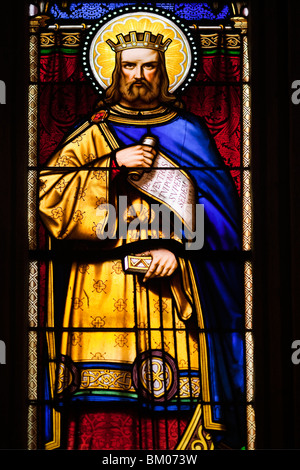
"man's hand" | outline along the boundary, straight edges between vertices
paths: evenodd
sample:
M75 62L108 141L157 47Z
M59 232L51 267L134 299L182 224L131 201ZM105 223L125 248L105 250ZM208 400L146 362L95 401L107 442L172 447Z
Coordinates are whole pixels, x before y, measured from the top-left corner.
M156 152L154 148L149 146L143 145L137 145L135 146L131 146L116 152L116 160L119 166L148 168L152 166L153 160L156 156Z
M166 249L161 248L161 249L150 250L149 252L143 253L143 255L152 256L152 260L149 268L147 272L144 277L143 282L153 278L171 276L177 268L178 264L177 260L174 254L170 251Z

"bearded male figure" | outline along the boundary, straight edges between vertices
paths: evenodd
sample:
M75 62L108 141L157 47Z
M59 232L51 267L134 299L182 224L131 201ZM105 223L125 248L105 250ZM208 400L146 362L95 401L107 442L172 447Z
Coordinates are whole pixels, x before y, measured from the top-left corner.
M152 37L145 47L145 31L134 35L139 47L130 35L120 38L118 43L107 41L116 53L116 65L104 101L90 119L80 126L61 144L41 174L40 214L55 243L75 243L68 287L66 295L56 388L56 394L63 417L69 420L68 448L123 449L162 449L191 448L192 438L196 435L208 450L224 442L226 446L237 448L244 444L243 314L240 265L233 259L210 259L209 254L217 251L229 252L240 249L240 239L237 197L233 183L205 127L196 117L185 111L174 95L170 94L164 54L167 46L160 37ZM178 175L194 198L194 204L204 204L205 234L202 258L184 249L184 239L176 233L174 219L170 219L170 231L167 235L161 223L154 234L151 223L160 219L158 201L178 218L176 207L183 185L175 196L175 202L147 190L148 186L129 176L135 171L149 179L167 170L155 166L157 161L168 161L167 169ZM124 267L124 257L130 254L150 257L151 263L145 273L129 273ZM99 424L84 439L80 426L91 426L95 415ZM111 207L115 208L116 219L108 237L107 221ZM154 137L159 144L155 147L142 143L145 135ZM125 222L128 229L119 233L118 228ZM136 219L140 224L129 224Z

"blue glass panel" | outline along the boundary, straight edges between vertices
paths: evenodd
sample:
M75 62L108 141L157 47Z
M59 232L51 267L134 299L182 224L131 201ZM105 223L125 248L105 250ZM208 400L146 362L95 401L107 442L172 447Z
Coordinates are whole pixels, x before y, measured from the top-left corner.
M110 11L118 9L127 6L141 5L141 2L121 3L90 3L83 2L79 3L71 3L68 10L62 9L60 5L56 4L53 5L50 10L51 15L56 19L77 19L88 20L99 19ZM228 5L226 5L218 12L214 11L213 7L207 3L202 2L200 3L156 3L155 6L162 9L174 12L178 17L188 20L199 20L203 19L210 20L223 20L230 17L230 9ZM144 3L144 5L153 5L153 3Z

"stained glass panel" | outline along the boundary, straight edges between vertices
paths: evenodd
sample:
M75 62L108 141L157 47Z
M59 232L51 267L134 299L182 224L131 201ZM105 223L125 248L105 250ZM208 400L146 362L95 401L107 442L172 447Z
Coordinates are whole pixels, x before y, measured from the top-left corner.
M231 19L233 13L229 4L217 10L207 3L166 3L155 5L183 19L197 42L199 62L195 78L180 96L187 110L204 122L222 160L231 175L241 215L242 248L236 253L204 254L204 266L214 283L222 278L221 271L234 272L237 266L240 278L235 286L235 300L244 304L244 324L230 327L232 331L219 331L214 322L192 327L190 334L185 331L184 323L176 315L176 302L169 304L174 319L163 326L166 296L158 296L157 303L150 299L148 315L138 324L132 317L132 324L117 326L109 323L107 317L96 310L84 321L84 304L92 301L83 288L84 297L73 295L69 301L82 317L74 317L72 326L63 322L72 259L75 250L82 256L76 276L82 276L94 269L86 257L84 245L72 246L50 237L45 223L41 222L38 212L37 186L40 173L70 130L76 131L94 111L100 97L85 74L81 53L88 29L98 20L118 8L128 8L135 4L70 3L65 7L54 3L46 13L50 18L36 17L31 18L29 108L28 128L29 138L28 175L28 229L30 254L29 310L28 314L29 376L28 448L102 448L107 445L112 449L201 449L211 449L222 445L223 430L221 425L212 426L211 418L218 423L222 417L231 415L232 407L236 405L242 422L228 424L241 430L243 445L251 449L255 447L254 387L252 321L252 279L251 258L252 236L250 149L251 105L246 18ZM90 337L90 330L101 329L104 341L114 344L109 353L112 358L115 346L125 350L135 343L135 334L152 352L149 357L139 357L146 377L143 387L148 392L140 397L139 372L135 372L136 362L131 360L120 368L117 359L107 361L107 351L86 351L89 359L70 361L68 355L59 356L61 332L63 341L71 333L71 344L82 352ZM217 366L219 376L207 386L203 350L213 365L224 344L235 344L236 358ZM219 383L223 380L221 371L235 366L241 371L237 388L245 389L245 397L228 398L225 391L219 391ZM166 402L145 405L152 386L150 378L158 369L153 368L154 362L164 376ZM224 166L210 163L204 168L188 163L189 170L194 180L223 178ZM70 171L68 154L60 153L55 164L62 173L55 189L62 194L67 186L64 177ZM195 278L188 269L192 287L198 284L202 308L213 312L218 298L212 294L210 306L200 287L206 282L199 272ZM104 264L116 284L123 265L114 260L109 266ZM110 307L115 311L127 312L128 300L115 297ZM102 293L107 288L107 281L94 277L90 292ZM81 403L79 407L64 407L59 398L61 391L70 393L71 402ZM172 395L167 380L168 373L173 374L177 366L179 375L176 381L177 392ZM110 167L106 170L92 174L99 183L110 173L114 175L117 170ZM85 189L78 187L73 198L83 201L87 197ZM132 287L136 296L144 295L143 285L136 281ZM48 192L47 178L40 178L41 198ZM129 407L125 414L119 404L135 402L142 408ZM89 165L95 157L88 150L83 155L85 165ZM88 403L107 403L104 409L93 410ZM65 210L57 207L54 218L60 220ZM209 431L200 432L201 419L208 424ZM193 256L202 263L202 251ZM81 137L79 133L73 142L79 146ZM102 202L99 193L94 209ZM180 366L180 361L190 363L186 368ZM111 123L117 133L118 129L111 116ZM165 416L158 413L162 410L171 412ZM80 225L81 219L77 210L76 220ZM222 397L228 401L223 410ZM83 27L75 19L87 22ZM238 348L240 333L244 339ZM153 323L156 314L158 323ZM171 413L180 410L180 415Z

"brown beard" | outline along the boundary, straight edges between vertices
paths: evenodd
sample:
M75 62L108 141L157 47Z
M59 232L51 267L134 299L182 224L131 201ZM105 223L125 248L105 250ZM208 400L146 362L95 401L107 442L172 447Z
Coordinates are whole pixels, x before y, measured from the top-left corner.
M176 98L176 95L170 94L168 90L169 84L165 63L164 53L159 50L159 64L160 70L159 81L160 83L156 85L156 88L159 87L159 94L158 98L159 102L163 104L168 105L174 106L181 109L184 107L182 102ZM111 85L106 90L104 102L100 102L99 106L108 105L113 105L121 101L122 96L120 91L121 81L122 81L124 85L124 77L122 77L121 62L121 52L117 52L116 59L115 68L113 72ZM142 87L139 88L139 92L142 91ZM153 100L152 96L149 101ZM122 89L123 91L123 84Z
M133 103L137 101L141 101L145 103L149 103L154 100L157 99L160 93L159 85L159 81L156 83L151 83L144 79L133 80L129 83L125 83L124 77L121 77L120 82L120 92L122 97L128 102ZM134 86L137 84L143 85L139 87Z

